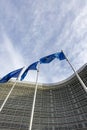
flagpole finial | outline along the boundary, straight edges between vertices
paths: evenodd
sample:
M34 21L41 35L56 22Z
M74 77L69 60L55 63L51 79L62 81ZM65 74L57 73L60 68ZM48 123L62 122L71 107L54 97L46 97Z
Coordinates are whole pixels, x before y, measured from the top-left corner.
M39 69L37 69L37 72L39 72Z
M63 50L60 51L63 52Z

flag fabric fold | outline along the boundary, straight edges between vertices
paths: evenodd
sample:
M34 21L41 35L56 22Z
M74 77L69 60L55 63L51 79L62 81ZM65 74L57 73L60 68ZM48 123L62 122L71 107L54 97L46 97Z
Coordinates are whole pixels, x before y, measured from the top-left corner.
M45 63L49 63L55 59L55 57L56 59L55 54L53 54L40 58L40 64Z
M22 68L15 70L11 72L6 75L1 79L0 78L0 83L5 83L9 81L9 79L14 78L18 78L20 73L21 73L21 72L23 68Z
M21 82L25 77L27 74L29 70L37 70L37 65L39 61L35 62L27 67L26 69L21 76L21 80L20 78Z
M55 53L55 57L60 60L62 60L66 59L66 58L63 52L62 51L60 52Z
M65 56L63 52L61 51L62 52L58 52L44 57L40 58L40 64L45 63L43 64L47 63L50 63L51 62L56 58L60 60L64 60L65 58Z

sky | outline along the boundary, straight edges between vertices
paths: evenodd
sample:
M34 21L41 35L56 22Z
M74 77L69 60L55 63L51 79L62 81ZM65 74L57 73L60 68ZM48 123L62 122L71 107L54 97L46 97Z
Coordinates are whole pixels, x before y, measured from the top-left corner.
M8 73L14 70L24 66L27 67L31 64L37 61L42 57L49 55L53 53L60 52L62 49L75 69L76 70L77 70L81 67L87 62L87 8L87 0L33 0L35 1L29 0L0 0L0 77L2 77ZM71 75L73 74L73 72L66 60L60 61L57 58L50 63L48 64L41 64L40 66L39 77L38 82L43 83L55 83L63 80L67 78ZM36 78L36 71L29 71L25 79L23 80L26 81L35 82Z

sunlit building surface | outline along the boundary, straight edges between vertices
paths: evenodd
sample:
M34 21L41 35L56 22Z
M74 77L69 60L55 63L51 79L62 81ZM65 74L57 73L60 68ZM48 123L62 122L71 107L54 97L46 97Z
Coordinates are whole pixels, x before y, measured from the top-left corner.
M83 88L80 84L77 78L74 75L72 76L66 80L59 83L53 84L39 84L37 93L35 109L33 123L32 130L87 130L87 94ZM3 109L0 113L0 130L28 130L29 128L30 118L34 93L35 85L34 83L28 83L18 82L15 87L5 105ZM0 107L12 86L13 82L11 82L4 84L0 84ZM87 87L87 65L85 65L79 70L79 74Z

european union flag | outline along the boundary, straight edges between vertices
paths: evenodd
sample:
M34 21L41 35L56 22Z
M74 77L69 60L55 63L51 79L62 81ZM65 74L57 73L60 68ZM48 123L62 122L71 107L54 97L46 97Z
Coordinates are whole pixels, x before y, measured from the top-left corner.
M55 54L51 54L51 55L46 56L42 58L40 58L40 64L45 63L49 63L55 59L55 57L56 59Z
M38 61L34 63L27 67L27 68L22 75L20 80L22 81L25 77L27 74L29 70L37 70L37 65L39 61Z
M21 68L16 70L15 70L9 73L1 79L0 78L0 83L5 83L6 82L13 77L15 78L19 78L18 77L23 68Z
M61 51L62 52L55 53L55 57L59 59L59 60L63 60L66 59L66 58L63 52Z

